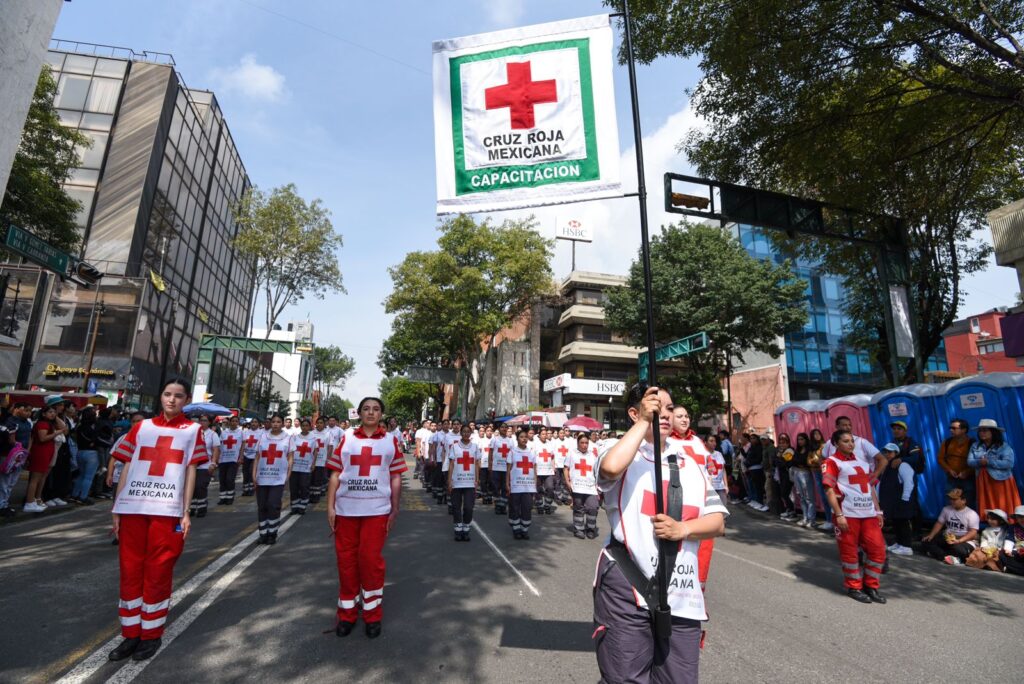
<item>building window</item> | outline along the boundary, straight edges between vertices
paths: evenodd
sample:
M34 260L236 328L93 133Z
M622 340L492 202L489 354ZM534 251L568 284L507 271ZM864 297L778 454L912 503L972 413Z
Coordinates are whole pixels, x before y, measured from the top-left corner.
M979 343L978 346L978 351L979 355L984 355L1004 352L1004 345L1002 341L995 342Z
M971 332L976 334L981 332L980 322L978 318L974 317L976 318L971 318L969 323Z

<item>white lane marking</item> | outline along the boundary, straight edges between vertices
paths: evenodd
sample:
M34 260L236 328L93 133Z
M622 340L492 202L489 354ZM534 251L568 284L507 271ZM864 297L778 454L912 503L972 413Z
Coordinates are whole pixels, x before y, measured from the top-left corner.
M512 563L499 548L474 520L471 524L493 550L515 573L526 586L535 596L540 597L541 593L533 583L518 569Z
M160 651L153 658L143 661L132 661L119 670L107 680L107 684L125 684L132 681L151 663L207 609L242 573L271 547L263 545L257 547L215 582L208 591L193 603L186 612L177 618L168 628L164 634ZM291 515L280 527L278 533L281 537L300 517Z
M190 579L185 585L173 592L172 598L175 603L183 602L186 598L214 574L218 572L254 542L258 536L258 531L254 531L243 539ZM79 684L89 679L103 666L109 662L108 653L120 644L122 637L118 634L77 665L59 680L57 684ZM285 515L290 517L290 512Z
M714 550L714 555L722 555L748 564L753 566L776 574L789 579L794 580L798 579L794 574L774 568L728 552L716 547Z

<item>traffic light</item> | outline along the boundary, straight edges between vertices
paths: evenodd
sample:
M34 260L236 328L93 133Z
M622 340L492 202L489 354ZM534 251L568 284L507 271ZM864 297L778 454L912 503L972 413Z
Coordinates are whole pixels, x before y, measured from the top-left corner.
M710 202L709 198L680 193L671 192L671 204L674 206L681 206L703 210L707 209Z
M74 275L85 284L92 285L99 281L103 277L103 273L89 263L80 260L75 266L74 271Z

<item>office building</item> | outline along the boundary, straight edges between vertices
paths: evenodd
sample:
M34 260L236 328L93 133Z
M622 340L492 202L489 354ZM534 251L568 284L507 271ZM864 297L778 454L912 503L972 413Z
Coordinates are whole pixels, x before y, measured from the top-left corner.
M231 211L250 183L215 94L186 87L171 55L54 40L46 59L59 85L55 103L63 124L78 129L92 140L92 147L80 150L81 164L66 184L67 191L82 204L77 222L84 238L79 256L105 273L98 287L89 290L34 268L8 266L9 284L0 314L0 384L62 389L80 387L87 369L98 390L113 396L128 394L128 403L153 406L161 379L177 373L191 375L202 333L244 336L248 329L253 283L252 265L238 258L230 244L238 232ZM208 390L226 405L238 402L241 381L253 361L237 351L222 352Z
M1006 349L1009 345L1004 324L1008 316L1007 308L996 308L991 310L956 321L943 333L947 363L950 375L960 377L988 372L1019 372L1024 364L1024 357L1018 358L1008 355Z

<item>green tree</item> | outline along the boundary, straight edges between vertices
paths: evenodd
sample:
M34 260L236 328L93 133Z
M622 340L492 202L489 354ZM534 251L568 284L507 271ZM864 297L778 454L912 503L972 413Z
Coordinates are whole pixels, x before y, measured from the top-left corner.
M79 150L91 146L91 139L77 130L63 126L54 106L57 85L48 66L42 69L22 132L21 140L13 162L8 182L0 208L0 223L5 231L10 223L27 230L62 251L74 252L81 243L81 235L77 227L76 216L82 205L66 193L62 186L74 168L80 163Z
M699 57L704 76L693 93L694 107L711 124L690 134L681 145L701 174L903 218L907 232L910 292L918 320L919 358L926 358L940 345L942 333L957 317L964 277L985 267L991 248L978 232L984 228L986 211L1024 195L1024 49L1024 6L1014 0L927 2L919 0L738 0L636 0L638 57L645 61L667 54ZM790 241L780 237L776 242L842 276L848 293L847 314L853 322L845 343L868 350L894 383L913 380L913 359L906 360L898 377L891 377L890 356L883 319L885 290L880 287L877 264L869 250L836 242Z
M386 312L396 315L392 336L385 341L381 356L382 368L393 373L413 363L432 363L447 367L459 367L469 371L468 415L475 416L484 378L485 356L493 350L493 338L499 331L524 315L539 298L553 289L550 261L553 243L536 232L534 219L507 221L496 227L487 219L479 223L469 216L460 215L441 222L437 251L409 253L401 264L389 269L395 287L385 301Z
M309 203L299 196L293 183L273 189L269 195L257 188L250 188L233 211L240 231L232 243L242 258L250 259L254 264L255 292L265 297L265 322L267 338L284 309L308 296L323 300L328 293L345 291L336 253L342 245L342 236L334 231L329 212L318 198ZM243 389L243 405L245 405L256 372L255 368L247 377Z
M326 417L334 416L340 420L348 418L348 409L355 407L350 400L339 397L334 394L329 394L321 403L320 414Z
M333 386L343 390L345 381L355 371L355 362L338 347L333 345L314 347L314 363L313 380L314 386L324 397Z
M396 417L401 425L410 420L419 420L422 414L422 409L428 398L433 395L433 386L428 383L413 382L403 377L383 377L379 385L380 397L385 404L387 417Z
M724 228L684 223L665 227L651 239L651 273L654 298L655 338L659 344L703 332L708 334L709 348L683 358L684 367L675 378L667 374L664 380L675 400L688 406L694 416L718 413L724 408L721 385L728 363L742 362L745 353L752 350L779 357L778 337L801 327L807 318L803 281L795 278L788 262L778 265L751 257ZM605 311L608 326L635 346L646 346L646 319L642 264L639 257L631 265L627 286L609 291Z
M312 417L315 412L315 406L312 400L308 399L304 399L300 401L298 409L298 417Z

